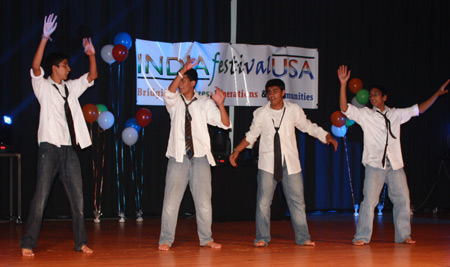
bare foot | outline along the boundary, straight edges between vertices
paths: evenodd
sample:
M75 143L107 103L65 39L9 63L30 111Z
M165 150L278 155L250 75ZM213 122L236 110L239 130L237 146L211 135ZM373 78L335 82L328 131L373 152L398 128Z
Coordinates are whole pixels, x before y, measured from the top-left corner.
M307 246L315 246L315 242L311 241L312 240L308 240L302 245Z
M405 239L403 243L408 244L415 244L416 242L417 241L410 239L412 238L408 238L406 239Z
M168 251L170 248L168 244L163 244L159 246L158 249L164 251Z
M92 254L93 252L94 251L85 245L84 244L81 248L81 251L84 253L88 254Z
M216 243L213 241L210 242L204 245L204 247L207 247L215 249L219 249L221 248L221 244Z
M253 244L255 245L253 246L258 247L266 247L268 244L264 241L260 241Z
M22 249L22 256L25 256L30 257L35 256L34 252L32 251L34 250L23 248Z
M360 240L356 240L358 241L354 241L353 244L353 245L357 246L361 246L365 245L364 241Z

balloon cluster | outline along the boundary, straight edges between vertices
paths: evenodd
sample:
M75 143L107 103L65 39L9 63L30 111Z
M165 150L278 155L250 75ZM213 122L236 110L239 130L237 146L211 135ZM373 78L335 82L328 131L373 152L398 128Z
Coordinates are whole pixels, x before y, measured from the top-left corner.
M349 127L353 125L354 121L349 119L340 111L336 111L332 113L331 117L332 127L331 125L331 130L334 135L338 137L343 137L345 136L347 131L347 127Z
M109 129L114 123L114 115L109 111L105 105L101 104L93 105L95 104L85 104L82 109L85 120L91 124L97 121L99 127L105 130Z
M369 93L367 89L363 89L363 85L362 81L358 78L353 78L349 81L348 86L351 92L355 94L351 101L352 105L356 106L356 107L360 108L367 104L369 100ZM332 112L331 119L332 125L331 130L334 135L338 137L344 137L347 132L347 128L353 125L354 121L348 118L343 114L339 111Z
M144 108L140 108L136 113L135 118L131 118L126 121L125 124L124 130L122 132L122 138L123 142L129 146L133 145L137 142L138 138L139 131L141 130L141 127L145 127L151 122L152 116L151 112L148 109Z
M353 78L349 81L348 86L351 92L355 94L355 95L352 99L351 103L355 106L359 108L364 106L365 105L366 105L369 100L369 91L365 89L363 89L363 85L362 81L358 78Z
M128 55L128 50L131 48L132 44L132 40L129 34L124 32L121 32L116 35L114 39L114 45L108 44L104 46L101 50L101 56L104 61L109 64L111 64L115 62L116 61L120 63L126 59Z

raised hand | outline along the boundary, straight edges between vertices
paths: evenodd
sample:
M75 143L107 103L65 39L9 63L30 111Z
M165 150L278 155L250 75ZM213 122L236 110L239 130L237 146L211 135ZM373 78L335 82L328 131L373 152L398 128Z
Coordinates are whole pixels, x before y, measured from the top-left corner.
M91 55L95 55L95 49L92 43L92 41L90 37L88 38L84 38L83 40L83 44L84 50L86 55L91 56Z
M196 59L195 58L191 58L183 67L181 71L183 74L189 70L193 68L200 63L198 62L200 61L195 62Z
M349 70L347 70L347 66L345 65L341 65L337 71L338 77L340 81L341 84L347 84L348 81L350 77L351 71Z
M446 91L445 89L449 83L450 81L450 79L448 80L441 86L437 92L436 91L437 96L440 96L448 93L448 88Z
M226 97L226 95L224 91L217 87L215 87L216 89L215 94L211 94L211 98L214 100L217 105L223 105L224 101Z
M48 38L46 39L50 38L50 36L55 30L57 26L57 21L56 23L57 16L52 13L47 17L46 15L44 19L43 33L43 37Z
M448 90L445 89L448 84L449 84L450 80L450 79L445 82L441 86L431 97L422 103L418 106L420 115L430 108L437 99L440 96L448 93Z

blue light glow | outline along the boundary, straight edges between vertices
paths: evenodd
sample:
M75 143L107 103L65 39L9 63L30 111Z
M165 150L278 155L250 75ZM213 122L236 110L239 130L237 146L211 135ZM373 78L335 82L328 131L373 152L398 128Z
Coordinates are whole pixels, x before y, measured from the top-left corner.
M12 123L12 121L11 117L5 115L4 117L3 115L3 119L4 123L11 125Z

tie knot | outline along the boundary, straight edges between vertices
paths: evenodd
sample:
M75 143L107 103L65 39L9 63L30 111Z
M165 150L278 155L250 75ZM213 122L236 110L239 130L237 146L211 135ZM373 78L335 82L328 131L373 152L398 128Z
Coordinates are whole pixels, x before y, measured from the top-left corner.
M382 111L377 110L377 113L381 114L385 119L386 120L388 120L387 116L387 112L385 113L380 112Z
M182 99L186 107L187 107L195 101L198 99L195 97L188 103L187 103L185 98L184 97L183 95L182 98Z

